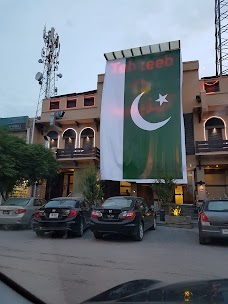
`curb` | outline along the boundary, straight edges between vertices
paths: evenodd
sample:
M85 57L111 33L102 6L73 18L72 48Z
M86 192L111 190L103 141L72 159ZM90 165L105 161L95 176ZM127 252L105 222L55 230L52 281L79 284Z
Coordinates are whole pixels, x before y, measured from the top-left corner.
M194 228L198 226L198 223L196 222L192 222L192 228L182 227L175 226L177 227L172 226L174 228L186 229L190 229ZM161 226L169 228L172 227L170 226L164 222L161 221L160 223L160 221L156 223L158 225L156 226Z

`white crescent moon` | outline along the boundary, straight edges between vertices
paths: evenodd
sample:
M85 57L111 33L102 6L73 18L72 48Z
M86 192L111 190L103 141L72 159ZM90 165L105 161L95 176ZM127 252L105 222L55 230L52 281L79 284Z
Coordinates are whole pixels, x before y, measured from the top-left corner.
M133 122L140 128L147 131L153 131L158 129L162 127L166 124L168 123L171 118L171 116L167 119L163 121L155 123L152 123L145 120L143 118L140 114L138 109L138 105L141 97L145 92L143 92L137 96L134 100L132 104L130 112Z

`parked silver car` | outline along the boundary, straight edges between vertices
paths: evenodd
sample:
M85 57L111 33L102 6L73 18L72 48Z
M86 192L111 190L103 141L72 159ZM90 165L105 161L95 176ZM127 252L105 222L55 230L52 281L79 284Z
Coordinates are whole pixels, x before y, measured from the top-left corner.
M205 244L212 238L221 238L228 239L228 199L209 199L204 202L200 211L199 216L198 224L199 230L199 244Z
M3 225L6 229L11 227L14 226L19 226L23 228L31 228L31 224L35 211L35 210L39 208L45 204L45 200L44 199L29 197L25 197L23 198L11 198L0 205L0 225Z

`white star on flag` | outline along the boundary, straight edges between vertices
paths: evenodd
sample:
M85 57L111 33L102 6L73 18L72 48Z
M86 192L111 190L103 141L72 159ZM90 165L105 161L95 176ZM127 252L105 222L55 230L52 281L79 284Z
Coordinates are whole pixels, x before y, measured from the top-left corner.
M164 102L168 102L168 100L166 98L168 94L164 95L164 96L160 94L159 93L159 98L155 101L160 102L160 107Z

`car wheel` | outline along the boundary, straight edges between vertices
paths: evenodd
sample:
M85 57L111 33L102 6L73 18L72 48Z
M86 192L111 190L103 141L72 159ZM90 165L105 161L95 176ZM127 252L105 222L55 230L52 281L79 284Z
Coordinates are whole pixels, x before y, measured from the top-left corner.
M199 244L204 245L208 244L207 243L207 239L205 237L201 237L203 236L199 233Z
M143 224L141 221L138 226L138 230L137 233L134 238L136 241L142 241L144 234L144 229Z
M40 237L44 236L44 233L46 232L42 231L36 231L36 235Z
M150 230L155 230L156 228L156 218L154 217L153 225L151 226Z
M94 232L94 237L97 239L101 239L103 236L103 234L98 232Z
M82 219L80 221L79 229L77 233L78 238L79 237L82 237L84 233L84 223Z

